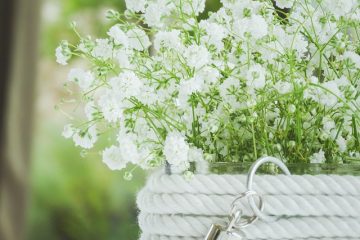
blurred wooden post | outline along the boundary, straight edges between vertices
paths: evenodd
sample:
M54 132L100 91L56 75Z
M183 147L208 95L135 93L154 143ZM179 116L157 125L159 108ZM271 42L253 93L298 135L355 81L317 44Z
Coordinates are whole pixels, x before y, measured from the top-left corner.
M26 197L28 189L29 173L30 145L32 130L33 93L35 82L37 55L38 21L39 17L39 0L13 0L9 1L0 1L1 38L0 43L1 50L0 55L1 60L0 103L0 220L0 240L20 240L24 238L25 222Z

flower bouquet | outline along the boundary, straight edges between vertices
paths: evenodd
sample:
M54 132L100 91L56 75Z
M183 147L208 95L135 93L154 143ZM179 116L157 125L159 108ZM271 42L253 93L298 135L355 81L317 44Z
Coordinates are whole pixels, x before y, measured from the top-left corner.
M112 170L122 170L129 162L144 169L164 168L169 175L156 173L142 193L140 202L146 199L156 205L155 199L163 199L156 213L148 206L146 216L139 217L144 231L143 239L202 239L206 233L206 227L212 216L224 216L226 206L215 211L200 207L222 202L243 191L242 174L228 175L232 169L251 164L260 157L271 156L281 160L300 174L308 173L315 163L318 173L338 173L343 167L349 170L341 173L354 174L360 159L360 10L358 0L221 0L221 6L217 11L205 13L206 0L126 0L127 10L123 13L112 10L106 15L113 24L104 38L94 39L79 34L76 24L72 25L79 40L75 45L63 40L56 50L57 62L65 66L72 57L86 58L88 64L86 68L75 68L69 71L67 88L73 83L78 86L75 95L83 107L84 116L65 126L63 135L74 140L75 144L85 149L92 149L100 138L104 138L107 145L102 151L102 161ZM291 226L286 218L275 230L269 225L262 225L263 232L246 235L250 239L303 238L337 237L360 238L360 232L355 229L360 216L359 190L349 190L342 193L357 204L359 215L332 213L309 211L303 218L314 216L322 219L324 226L316 225L318 230L311 233L312 220L305 221L296 211L302 231L292 230L297 234L289 235L280 231L281 226ZM359 178L318 178L294 180L300 190L300 184L339 184L344 181L356 188ZM294 197L314 195L311 202L325 203L342 200L324 199L325 195L339 195L335 192L297 191L292 188ZM348 235L333 226L335 221L341 222L343 217ZM270 176L272 182L283 183L282 178ZM266 189L268 194L285 194L281 191ZM268 165L267 171L277 172L273 165ZM175 199L172 204L164 203L165 199ZM132 175L130 170L124 175L129 180ZM192 202L198 210L190 211ZM189 206L182 212L180 204ZM261 178L265 187L268 177ZM295 200L288 197L284 204ZM290 216L285 210L280 215ZM297 171L297 166L301 166L302 172Z

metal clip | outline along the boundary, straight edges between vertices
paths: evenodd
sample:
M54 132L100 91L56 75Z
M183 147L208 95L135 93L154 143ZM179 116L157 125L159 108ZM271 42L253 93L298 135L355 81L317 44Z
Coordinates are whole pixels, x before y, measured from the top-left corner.
M222 226L218 224L212 224L208 233L205 238L205 240L225 240L240 239L238 240L244 239L244 235L240 229L237 229L237 225L240 220L242 214L240 209L239 211L237 211L231 216L229 224L225 227Z

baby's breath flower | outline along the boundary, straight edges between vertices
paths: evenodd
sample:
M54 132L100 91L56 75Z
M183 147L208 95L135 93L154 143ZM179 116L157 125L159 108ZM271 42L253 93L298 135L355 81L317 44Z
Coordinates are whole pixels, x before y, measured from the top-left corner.
M353 10L357 0L324 0L322 4L322 6L331 12L334 16L339 17L344 16Z
M189 166L188 151L189 153L189 146L184 137L180 132L174 131L176 132L172 132L168 133L166 139L164 143L164 155L166 159L167 162L174 168L181 172L181 171L185 171Z
M125 0L126 5L127 9L131 10L135 12L144 12L146 3L148 1L144 0Z
M147 35L142 29L138 28L133 28L128 31L127 34L129 41L129 46L134 49L140 51L142 51L147 49L150 47L151 43L148 36Z
M93 57L98 58L103 60L107 60L111 58L112 56L113 51L113 47L109 40L110 39L97 39L96 42L96 44L92 51L92 53Z
M195 0L187 1L179 0L175 0L175 4L178 6L182 6L181 11L187 14L192 15L194 14L196 16L203 12L205 9L205 4L206 0Z
M87 129L83 130L77 130L73 135L73 141L74 141L76 146L79 146L85 149L89 149L93 147L97 140L97 133L96 128L95 126L91 126Z
M136 137L136 135L127 133L123 133L121 132L118 136L119 147L123 158L125 158L130 162L135 164L139 164L140 157L139 155L139 151L135 141Z
M114 123L119 120L123 118L123 105L121 102L121 97L117 94L114 93L110 90L106 90L99 98L98 102L97 103L100 109L105 120L110 123Z
M359 18L359 2L355 0L336 1L324 0L275 0L276 9L271 1L249 0L221 0L222 6L207 18L197 17L205 10L205 0L184 1L154 0L126 0L127 9L124 14L114 11L109 12L109 20L116 22L109 29L105 38L80 37L79 43L72 45L64 40L55 51L58 63L66 65L72 55L81 56L89 60L91 69L76 68L69 71L68 80L78 83L81 95L79 99L84 107L84 122L77 125L67 125L63 133L64 137L73 138L75 144L85 149L93 147L97 139L97 134L108 133L112 136L118 133L117 144L109 137L109 147L103 151L103 161L112 169L123 169L129 162L146 169L157 167L169 162L172 172L189 174L194 164L195 172L208 172L208 163L216 161L248 162L265 155L280 157L287 163L303 163L348 162L359 156L360 126L360 86L358 82L360 65L359 49L356 32ZM282 14L278 9L290 8L289 14ZM123 23L122 15L130 22Z
M71 138L74 134L76 130L73 126L72 124L67 124L66 126L65 124L62 134L62 136L66 138Z
M133 175L132 172L126 172L124 175L124 179L127 181L131 181L133 179Z
M247 83L248 86L252 88L259 89L264 88L266 83L265 78L265 72L264 68L260 65L258 64L254 64L256 65L251 66L247 73L246 78L248 82Z
M111 27L108 32L108 35L114 39L115 44L124 46L125 48L128 47L128 38L124 31L122 31L119 25L114 25L116 26Z
M190 171L185 171L184 174L185 179L188 181L192 180L194 176L194 173Z
M294 0L276 0L275 3L276 1L276 6L280 8L281 9L291 8L293 6L294 2Z
M206 35L202 37L201 41L205 44L212 45L219 51L223 50L224 45L223 40L227 35L227 29L223 26L217 23L211 22L206 20L202 20L199 24L200 28L204 29L206 33Z
M238 36L242 38L246 38L249 33L251 37L255 39L259 39L267 35L268 33L268 24L264 18L262 16L258 15L254 15L249 18L245 18L241 19L235 21L234 26L234 30L237 34Z
M170 50L181 50L179 49L183 46L182 45L180 37L180 31L178 30L174 30L170 31L162 31L158 32L155 36L154 43L154 47L156 51L159 51L162 47L167 49Z
M131 50L127 49L116 49L114 53L115 57L114 55L115 58L118 62L120 68L124 68L127 69L132 67L129 57L129 56L133 55L132 54Z
M86 71L82 69L78 68L74 68L72 69L71 69L68 75L68 79L69 81L73 81L77 83L81 89L81 90L85 91L89 89L93 84L95 79L94 78L93 74L89 71Z
M71 51L69 47L69 45L67 41L62 41L60 45L56 49L56 60L59 64L63 65L67 65L68 61L71 57Z
M324 151L321 148L320 151L316 153L313 154L310 158L310 163L316 164L320 164L325 163L326 160Z
M347 142L345 138L341 136L338 136L337 140L336 138L336 142L338 145L340 152L345 152L347 149Z
M91 101L89 102L85 105L84 110L86 116L88 120L92 120L94 119L94 115L97 111L97 110L96 106L94 102Z
M116 146L112 146L110 147L105 149L102 154L102 161L112 170L120 170L126 167L127 161L122 156L120 148Z
M185 48L184 56L187 61L188 66L192 67L196 69L200 69L201 68L210 62L210 54L206 47L205 46L193 44L186 49Z
M360 69L360 56L354 52L350 51L346 51L341 57L341 59L349 59L355 64L356 68Z

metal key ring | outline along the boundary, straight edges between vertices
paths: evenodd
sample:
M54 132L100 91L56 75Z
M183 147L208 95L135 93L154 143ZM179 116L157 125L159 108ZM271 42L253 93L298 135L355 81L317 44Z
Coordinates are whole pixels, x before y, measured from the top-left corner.
M251 199L254 200L253 197L255 196L258 198L259 206L256 206L257 209L260 209L260 211L263 211L264 207L264 203L262 198L257 192L250 190L243 193L242 193L232 202L231 207L230 216L234 217L234 213L235 213L240 210L239 209L236 205L237 202L245 198L248 200L249 204L250 204L250 196L252 197ZM234 227L237 228L243 228L255 222L255 221L259 219L259 218L255 211L253 211L254 215L249 217L244 217L242 216L234 222Z

